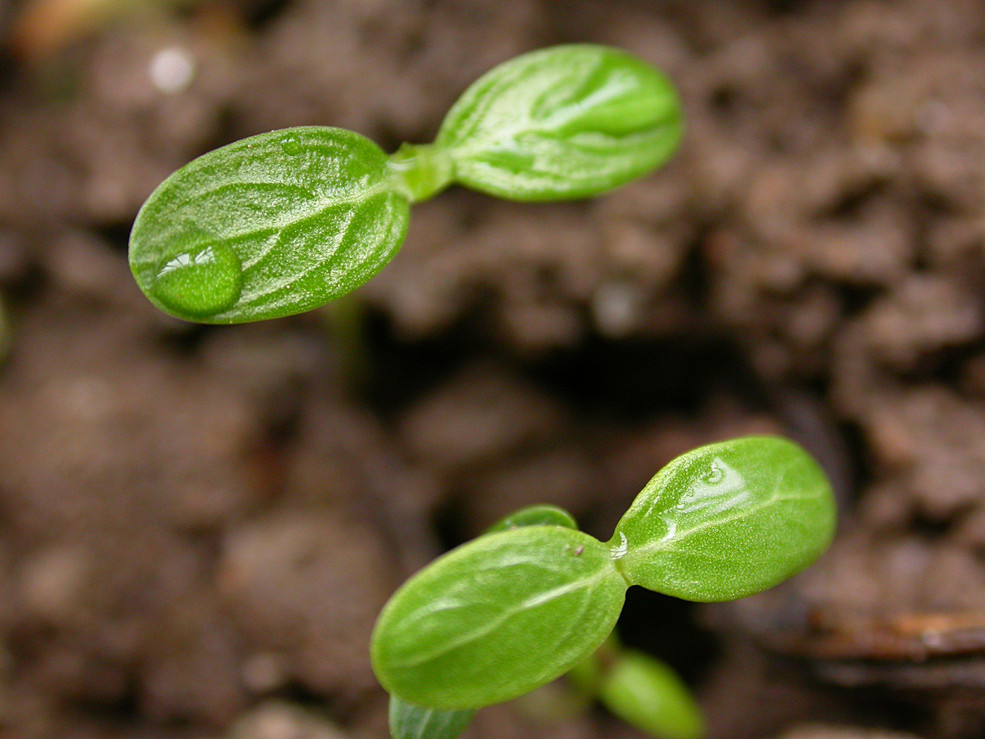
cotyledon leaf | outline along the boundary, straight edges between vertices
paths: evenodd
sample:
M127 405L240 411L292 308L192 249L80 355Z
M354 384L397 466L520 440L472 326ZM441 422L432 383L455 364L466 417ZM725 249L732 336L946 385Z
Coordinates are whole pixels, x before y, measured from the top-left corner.
M325 127L299 127L254 136L207 153L174 173L153 192L138 214L130 238L130 265L139 287L156 306L177 317L208 323L235 323L272 318L310 310L359 287L377 273L398 250L405 236L410 202L391 177L385 153L370 140L350 131Z
M600 680L599 693L601 700L611 712L650 735L664 739L699 739L705 735L704 723L700 708L684 682L669 666L644 653L633 650L621 650L614 657L613 662Z
M389 705L389 727L392 739L456 739L470 723L475 712L474 710L446 710L420 707L405 702L391 695Z
M527 526L549 525L558 526L574 529L578 528L576 521L570 513L560 507L549 504L536 504L519 509L494 523L485 533L492 533Z
M614 566L608 547L584 532L557 526L527 526L479 537L443 556L405 583L384 607L374 630L371 652L375 674L388 692L411 704L447 709L477 708L515 698L555 679L596 649L612 631L623 604L627 584Z
M412 705L395 696L390 696L389 709L390 732L393 739L456 739L467 726L475 713L474 709L463 710L426 708ZM485 533L490 534L526 526L560 526L577 530L577 524L568 512L556 506L542 504L525 507L514 512L494 523Z
M825 474L809 454L791 441L772 437L748 437L702 447L674 459L649 482L616 527L611 544L617 566L632 584L693 601L721 601L739 598L770 588L813 563L828 546L834 534L836 514L832 491Z
M553 47L528 53L499 65L470 86L450 110L439 131L435 146L448 151L453 163L454 179L468 186L501 197L518 200L541 200L583 197L601 193L652 171L675 151L683 130L683 117L677 93L664 75L643 61L620 50L593 44L573 44Z

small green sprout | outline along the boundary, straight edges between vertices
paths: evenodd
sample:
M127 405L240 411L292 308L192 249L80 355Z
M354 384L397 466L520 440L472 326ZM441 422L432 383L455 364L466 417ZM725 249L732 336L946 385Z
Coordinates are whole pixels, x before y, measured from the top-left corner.
M699 707L683 682L670 667L648 655L623 647L613 632L596 652L574 666L565 676L571 687L566 692L572 704L584 708L597 699L626 722L659 739L698 739L703 736L704 724ZM391 695L389 716L392 739L457 739L472 720L476 710L446 710L413 706ZM485 534L514 529L521 526L560 526L577 530L577 522L568 512L556 506L544 504L525 507L502 519L488 529Z
M672 460L644 487L606 544L571 527L570 517L538 524L537 517L523 512L515 527L507 523L441 557L402 585L383 609L373 632L371 654L376 676L391 695L414 706L449 711L468 711L515 698L558 678L590 657L612 633L628 588L633 584L693 601L726 601L768 589L811 565L830 544L837 519L829 481L812 457L791 441L772 437L749 437L702 447ZM651 670L642 669L638 660L629 659L607 682L607 701L617 712L645 721L629 683L642 679L658 684Z
M179 318L208 323L237 323L280 317L314 309L358 288L379 272L396 254L406 235L411 204L433 196L454 182L494 195L523 202L591 197L642 176L664 163L677 147L683 128L681 107L672 85L659 71L625 52L599 45L579 44L554 47L522 55L495 68L470 86L447 114L433 145L404 145L391 156L358 133L331 127L297 127L254 136L202 155L169 177L151 194L137 216L130 238L130 267L139 286L154 305Z
M705 732L704 721L699 707L682 679L666 664L642 652L623 647L613 633L598 651L567 673L566 680L587 698L599 700L610 712L651 736L661 739L699 739Z
M599 699L612 713L652 736L664 739L698 739L704 735L705 728L701 712L687 687L676 673L665 664L641 652L625 649L616 658L599 686Z

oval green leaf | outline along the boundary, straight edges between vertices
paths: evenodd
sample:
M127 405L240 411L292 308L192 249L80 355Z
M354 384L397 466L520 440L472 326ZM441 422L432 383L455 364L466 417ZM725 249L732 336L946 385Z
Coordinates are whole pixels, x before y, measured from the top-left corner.
M574 529L578 528L577 524L572 515L560 507L548 504L538 504L519 509L493 524L485 533L492 533L528 526L550 525Z
M389 703L389 727L392 739L457 739L469 724L475 714L475 710L445 710L419 707L405 702L395 696L391 696Z
M376 676L387 691L412 704L447 709L471 709L509 700L556 679L598 647L614 627L628 586L611 561L609 549L595 538L576 530L552 526L528 526L480 537L441 557L402 586L383 609L374 630L371 653Z
M277 131L244 139L201 156L173 174L154 191L139 212L130 237L130 265L139 287L156 306L179 318L210 323L235 323L279 317L313 309L363 285L393 257L404 239L409 216L409 201L392 182L385 153L368 139L347 130L323 127L303 127Z
M665 739L698 739L706 733L701 710L688 688L677 674L666 664L635 650L624 650L602 679L599 695L602 702L613 714L651 735Z
M553 47L520 56L493 69L469 87L446 116L436 140L436 146L450 150L456 180L478 190L513 200L544 200L584 197L604 192L650 172L665 161L677 147L684 127L680 102L671 82L652 66L620 50L598 45L577 44Z
M630 583L693 601L721 601L739 598L770 588L813 563L828 546L834 534L836 517L835 504L828 479L813 458L793 442L774 437L749 437L702 447L680 456L663 468L647 485L618 524L610 544L619 568Z

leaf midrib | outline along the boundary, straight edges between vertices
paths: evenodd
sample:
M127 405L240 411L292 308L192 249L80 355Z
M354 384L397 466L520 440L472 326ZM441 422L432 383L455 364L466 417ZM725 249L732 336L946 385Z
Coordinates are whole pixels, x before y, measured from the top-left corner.
M711 519L666 539L661 539L644 544L637 547L631 547L625 556L617 562L623 562L627 559L634 559L663 550L673 548L693 535L712 527L723 526L737 520L751 516L759 511L785 501L804 500L813 500L817 498L816 493L782 495L777 493L790 471L796 464L788 463L786 467L778 476L769 497L757 505L747 508L743 508L726 517Z
M400 668L411 668L427 662L435 660L460 647L480 639L501 626L505 622L529 609L537 608L566 595L595 585L612 574L615 569L611 563L605 563L594 575L561 585L543 593L539 593L501 612L494 618L488 621L481 627L453 639L443 641L437 649L419 655L414 658L400 663Z

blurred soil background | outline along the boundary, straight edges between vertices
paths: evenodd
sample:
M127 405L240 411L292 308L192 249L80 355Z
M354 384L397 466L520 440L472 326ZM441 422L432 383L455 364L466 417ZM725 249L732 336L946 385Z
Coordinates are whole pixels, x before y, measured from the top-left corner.
M570 508L586 530L603 538L650 476L673 456L695 445L758 431L788 434L813 450L834 479L844 514L832 552L792 584L740 604L699 607L633 590L620 629L623 639L670 662L697 691L715 739L798 738L982 737L985 676L985 3L980 0L743 0L210 0L0 0L0 297L7 354L0 371L0 736L11 739L332 739L384 737L386 702L370 671L367 644L374 617L389 593L414 569L519 506L548 501ZM680 88L689 122L684 146L667 169L589 203L519 206L456 189L416 208L403 252L372 283L335 306L294 318L240 327L197 327L161 316L137 291L125 261L129 227L141 202L167 174L200 153L245 135L304 123L349 127L393 150L402 141L429 142L448 107L470 82L500 61L538 47L579 40L622 46L664 69ZM550 719L549 701L526 701L481 712L467 737L640 738L601 710Z

